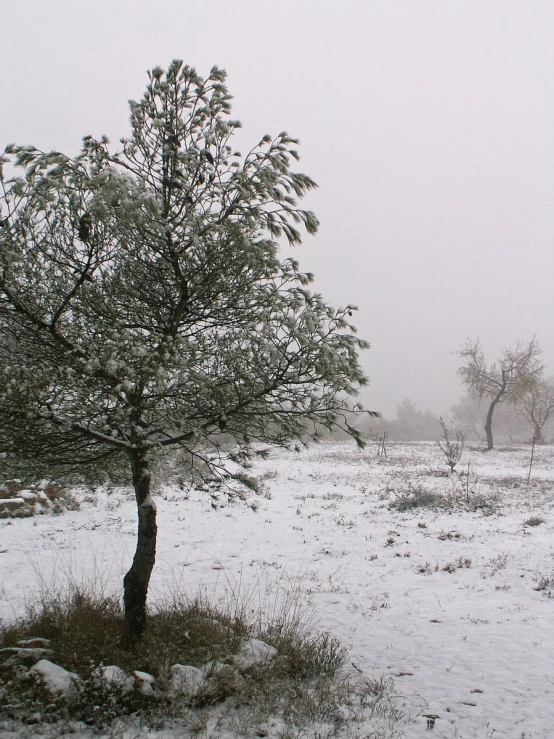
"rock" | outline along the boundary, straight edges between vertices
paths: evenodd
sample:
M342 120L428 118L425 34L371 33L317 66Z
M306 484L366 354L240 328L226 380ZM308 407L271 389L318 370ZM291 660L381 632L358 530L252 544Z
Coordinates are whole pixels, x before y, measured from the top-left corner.
M103 667L102 674L103 679L106 684L111 685L122 686L126 684L129 678L125 671L121 668L115 665L111 665ZM134 679L130 688L134 687Z
M37 495L37 501L42 505L46 506L50 506L50 501L47 495L42 491L40 491Z
M40 659L29 671L46 689L50 693L52 697L61 696L67 696L74 691L76 683L80 681L79 676L66 670L62 667L45 659Z
M56 500L60 498L62 493L62 488L58 485L51 483L46 485L43 490L46 495L51 501Z
M26 648L42 648L46 649L50 648L51 644L51 640L44 638L37 637L21 640L19 640L16 644L17 647Z
M21 664L30 667L41 660L46 660L54 656L54 652L50 649L37 647L38 648L12 647L0 649L0 662L3 662L5 659L12 658Z
M194 697L198 694L205 681L205 675L203 671L193 666L187 665L176 664L171 667L171 675L169 691L172 695L179 694Z
M154 697L156 693L155 686L155 678L148 673L140 671L134 671L135 687L143 696Z
M21 518L32 517L34 514L33 508L29 506L25 505L25 506L16 510L12 513L13 517L17 518Z
M0 500L0 511L7 511L9 512L17 510L25 506L25 501L21 498L11 498Z
M242 672L246 671L254 665L268 661L277 655L278 651L277 649L258 639L251 638L243 642L239 651L233 658L233 664Z
M23 490L18 493L18 497L22 499L29 504L33 503L37 501L37 494L29 490Z
M31 714L25 718L25 723L30 725L33 724L40 724L42 721L42 715L40 712L36 712Z
M22 490L21 480L17 479L13 479L4 482L0 488L0 498L9 497L14 497L18 492ZM3 493L7 493L7 495L1 494Z

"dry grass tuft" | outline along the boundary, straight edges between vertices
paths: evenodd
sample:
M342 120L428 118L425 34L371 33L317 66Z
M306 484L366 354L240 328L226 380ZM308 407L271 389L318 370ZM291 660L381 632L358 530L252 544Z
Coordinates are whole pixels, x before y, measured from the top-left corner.
M142 641L133 652L124 648L122 639L123 615L119 599L114 596L96 596L90 592L77 589L69 593L29 606L26 617L4 628L3 637L6 646L11 646L21 639L40 637L50 639L58 663L68 670L83 676L90 674L91 666L116 664L128 672L140 670L158 677L165 673L170 665L178 663L198 666L212 660L220 660L238 652L241 640L248 632L248 628L240 619L219 611L201 598L189 600L181 599L169 605L160 606L150 617L147 630Z
M525 526L534 527L538 526L546 521L545 520L545 519L539 516L532 516L523 522Z
M448 499L442 495L426 489L421 486L410 486L408 490L400 494L389 506L401 512L409 511L421 508L435 509L448 507Z

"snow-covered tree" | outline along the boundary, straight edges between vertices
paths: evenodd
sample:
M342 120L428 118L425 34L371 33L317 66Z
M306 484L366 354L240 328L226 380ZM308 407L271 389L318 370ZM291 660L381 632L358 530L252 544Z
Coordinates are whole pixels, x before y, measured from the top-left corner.
M541 350L535 338L525 343L518 342L514 349L506 348L496 362L488 364L478 340L474 342L467 340L466 344L458 353L462 360L462 365L458 371L463 383L472 397L479 399L486 397L490 400L485 425L488 451L493 449L493 437L492 428L494 411L498 404L507 401L515 404L528 392L536 387L543 371L543 366L539 359Z
M168 447L180 448L198 482L209 490L219 485L236 494L254 484L245 471L253 454L262 452L261 444L286 445L318 438L320 428L342 428L359 441L358 432L348 423L350 400L366 382L357 353L366 346L350 323L353 306L335 310L307 288L313 276L300 272L294 259L279 260L277 238L300 244L300 226L313 235L319 223L312 212L299 209L296 201L316 185L308 176L291 171L297 142L284 132L273 138L266 136L243 157L230 142L240 124L230 118L230 98L223 71L214 67L206 80L177 60L166 70L152 69L143 100L130 103L131 134L114 153L105 138L84 137L82 152L75 158L26 146L8 145L1 158L0 237L0 450L26 468L32 462L53 470L127 460L138 505L138 537L133 563L123 582L127 638L133 643L145 630L147 591L156 553L156 507L151 496L151 462ZM13 167L23 169L21 177L12 177ZM222 446L223 436L235 444Z
M542 379L526 391L522 396L518 406L520 413L531 426L533 430L533 435L536 442L543 443L543 431L554 409L554 378L549 378L548 380Z

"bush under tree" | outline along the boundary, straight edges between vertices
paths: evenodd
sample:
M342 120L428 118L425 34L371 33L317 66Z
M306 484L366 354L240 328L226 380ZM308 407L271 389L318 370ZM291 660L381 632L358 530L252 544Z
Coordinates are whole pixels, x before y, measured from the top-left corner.
M84 137L82 151L75 158L26 146L8 145L0 160L0 355L0 450L23 469L56 472L127 463L138 506L138 538L133 563L123 582L127 643L135 644L145 630L147 591L156 553L156 507L151 496L151 463L168 448L178 448L197 482L208 491L221 486L231 495L240 495L256 485L245 471L254 454L263 452L263 444L286 445L319 437L320 429L341 428L361 443L349 420L350 400L366 382L357 355L368 344L356 337L351 321L353 306L335 310L307 288L313 276L301 272L293 259L279 259L277 238L299 245L302 227L312 235L319 227L316 217L296 204L316 184L307 175L291 171L298 143L285 133L265 137L244 156L234 150L231 139L240 124L230 118L230 98L223 71L214 67L206 80L177 60L166 70L153 68L141 102L131 102L131 134L114 153L106 138ZM22 176L7 176L14 166L23 170Z

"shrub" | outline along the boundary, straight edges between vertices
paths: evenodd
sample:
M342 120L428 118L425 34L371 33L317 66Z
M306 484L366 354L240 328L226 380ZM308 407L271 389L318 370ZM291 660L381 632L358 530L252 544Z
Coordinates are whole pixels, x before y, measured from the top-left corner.
M455 561L445 564L442 569L447 572L452 573L459 569L470 568L472 562L470 558L464 557L458 557Z
M427 490L421 486L416 487L410 486L408 490L399 495L396 500L391 503L390 507L402 512L420 508L443 508L447 506L447 501L445 497L437 493Z
M456 465L460 460L464 449L465 439L465 434L461 428L455 423L446 421L443 417L439 417L439 422L442 432L442 441L436 441L438 447L444 455L451 472L454 473Z
M533 527L538 526L546 521L542 517L536 516L531 516L531 517L524 521L524 525L527 526Z
M548 598L554 598L554 576L547 576L540 574L534 577L536 584L534 590L541 592Z

